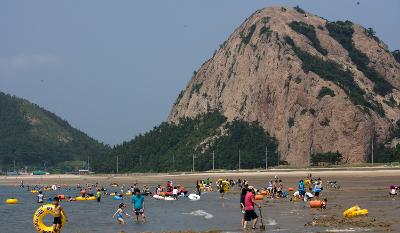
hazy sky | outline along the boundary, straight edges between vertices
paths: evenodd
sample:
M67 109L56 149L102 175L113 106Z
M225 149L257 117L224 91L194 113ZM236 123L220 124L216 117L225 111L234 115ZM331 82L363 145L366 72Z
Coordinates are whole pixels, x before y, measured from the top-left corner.
M293 6L299 5L307 11L314 13L330 20L349 20L374 29L379 37L386 42L391 50L400 49L400 0L371 1L359 0L360 4L353 0L331 1L256 1L244 0L154 1L101 1L97 0L87 1L36 1L28 0L24 1L2 0L0 6L0 91L23 97L53 112L69 121L71 125L108 144L120 143L150 129L166 119L176 97L185 86L195 70L227 39L231 32L256 10L264 7L280 5Z

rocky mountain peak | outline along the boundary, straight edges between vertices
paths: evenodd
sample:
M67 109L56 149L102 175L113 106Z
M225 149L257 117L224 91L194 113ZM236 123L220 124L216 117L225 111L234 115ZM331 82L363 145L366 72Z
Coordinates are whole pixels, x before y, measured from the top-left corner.
M251 122L257 121L265 130L278 139L279 145L280 159L296 165L309 165L311 154L333 151L338 151L343 155L345 162L354 163L366 161L371 151L371 142L382 144L392 141L396 123L400 117L400 65L384 43L375 36L374 31L348 21L342 22L332 22L307 12L298 7L270 7L257 11L242 23L220 47L214 55L200 67L176 101L172 109L168 121L177 123L183 117L193 118L203 113L218 110L229 120L240 119Z

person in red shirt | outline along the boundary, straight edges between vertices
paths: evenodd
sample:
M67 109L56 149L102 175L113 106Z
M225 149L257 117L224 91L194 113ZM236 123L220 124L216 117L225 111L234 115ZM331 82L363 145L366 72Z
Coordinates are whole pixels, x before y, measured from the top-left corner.
M253 221L252 228L252 229L256 229L256 225L257 223L258 217L254 209L255 204L259 209L262 206L255 202L255 191L256 190L252 189L246 194L245 199L245 206L244 208L245 212L244 221L245 221L243 226L245 230L247 226L247 222L252 221Z

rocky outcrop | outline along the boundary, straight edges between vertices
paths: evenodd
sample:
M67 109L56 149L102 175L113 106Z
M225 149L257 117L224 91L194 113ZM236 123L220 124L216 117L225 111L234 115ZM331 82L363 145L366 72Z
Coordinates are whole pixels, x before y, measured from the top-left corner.
M370 144L373 139L378 143L383 143L391 140L395 122L400 118L400 66L388 50L385 44L362 27L348 22L353 31L351 38L355 49L362 52L367 58L366 68L362 69L359 61L350 56L351 51L327 29L327 20L296 8L273 7L257 11L240 26L233 33L214 55L200 67L176 101L172 109L168 121L177 122L183 117L193 118L203 113L213 110L219 110L230 120L237 118L250 122L258 121L265 130L278 139L280 158L293 165L305 165L309 163L311 154L320 152L339 151L347 163L365 162L370 154ZM318 72L312 69L307 69L302 52L345 73L354 80L348 85L348 80L333 81L331 73L325 74L327 69ZM365 69L374 71L390 89L384 93L377 93L378 84ZM362 90L355 94L353 90ZM338 79L343 78L335 73Z

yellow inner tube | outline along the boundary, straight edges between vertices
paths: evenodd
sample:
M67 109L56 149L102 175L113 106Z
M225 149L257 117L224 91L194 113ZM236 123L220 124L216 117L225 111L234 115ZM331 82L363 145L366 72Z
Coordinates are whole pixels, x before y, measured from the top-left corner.
M43 219L46 215L50 214L54 216L55 212L54 211L55 206L52 204L45 204L47 205L42 205L42 206L38 208L34 214L33 219L33 225L36 230L41 233L52 233L53 231L53 225L49 226L47 226L43 223ZM61 222L62 220L61 228L64 226L65 222L65 217L63 212L61 215Z
M359 209L361 208L357 205L354 206L346 210L343 214L344 217L349 217L349 215L355 211L361 210Z
M29 192L34 193L38 193L38 190L32 190Z
M74 199L77 201L87 201L96 200L96 197L95 196L85 197L83 197L79 196Z
M128 191L130 192L126 192L125 195L132 195L132 192Z
M17 204L18 203L18 199L8 199L4 202L7 204Z
M366 209L361 209L359 210L354 211L350 213L345 217L351 218L352 217L367 215L368 214L368 210Z
M225 181L222 182L224 192L228 192L230 190L230 186L229 182Z

